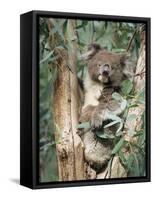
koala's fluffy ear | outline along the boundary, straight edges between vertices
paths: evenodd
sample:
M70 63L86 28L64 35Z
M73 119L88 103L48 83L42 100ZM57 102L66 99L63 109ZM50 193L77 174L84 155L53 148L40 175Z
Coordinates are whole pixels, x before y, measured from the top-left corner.
M81 55L80 59L83 60L88 60L92 58L98 51L102 49L100 45L95 43L93 43L89 45L88 46L87 52Z
M134 74L135 66L135 61L133 61L130 54L128 53L124 53L120 55L120 61L123 68L123 74L128 78L132 78Z

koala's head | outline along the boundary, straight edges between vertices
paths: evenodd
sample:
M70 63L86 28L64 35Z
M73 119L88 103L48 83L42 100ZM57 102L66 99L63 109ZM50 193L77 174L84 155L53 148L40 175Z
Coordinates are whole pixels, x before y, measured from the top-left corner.
M132 62L128 61L130 60L128 54L125 53L121 54L110 52L105 49L101 48L98 44L91 44L88 49L88 52L84 55L88 56L86 59L88 63L88 71L90 76L93 81L99 82L105 84L111 84L114 86L120 86L121 82L126 78L130 78L133 74L133 71Z

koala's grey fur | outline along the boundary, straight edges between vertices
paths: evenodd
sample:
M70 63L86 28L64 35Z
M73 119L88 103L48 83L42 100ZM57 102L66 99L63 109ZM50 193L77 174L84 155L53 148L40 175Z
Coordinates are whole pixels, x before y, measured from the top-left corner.
M91 44L88 49L88 52L85 53L82 58L84 58L87 62L88 68L86 76L84 82L84 104L82 108L82 112L80 118L80 123L86 122L90 121L91 129L84 132L81 136L85 149L84 153L86 161L96 170L100 170L107 165L110 158L112 149L114 145L112 140L101 140L97 137L95 132L101 128L104 122L110 120L110 112L116 115L121 115L125 108L121 106L121 101L117 101L112 98L112 93L116 91L120 92L121 85L122 81L131 78L133 74L134 69L134 65L130 58L127 54L119 54L107 51L107 50L102 48L97 44ZM113 133L116 130L113 126L112 130L108 130Z

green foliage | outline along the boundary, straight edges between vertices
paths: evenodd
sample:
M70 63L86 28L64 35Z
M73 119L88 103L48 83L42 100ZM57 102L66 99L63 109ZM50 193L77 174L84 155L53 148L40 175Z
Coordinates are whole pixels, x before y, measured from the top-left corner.
M102 21L76 20L76 25L75 30L77 34L77 38L70 38L68 32L68 19L59 19L55 18L50 20L46 18L40 18L39 25L39 57L40 93L40 102L39 107L40 123L39 121L40 129L39 133L40 139L40 181L44 182L58 180L58 171L55 145L60 141L55 141L54 133L53 114L53 99L54 83L57 73L57 61L60 57L63 49L71 51L71 47L68 43L68 41L76 41L78 49L77 53L79 57L86 49L89 44L93 42L99 43L104 47L115 52L125 52L132 36L138 25L137 23L112 22ZM130 176L144 175L145 171L144 161L145 155L145 122L143 116L143 123L142 130L136 131L129 130L129 135L132 137L138 137L138 145L134 146L123 139L123 129L128 110L128 109L139 106L145 102L145 91L140 91L136 94L133 93L133 85L131 81L123 81L122 91L123 95L115 93L112 96L115 100L120 101L122 100L122 106L127 108L123 116L118 117L110 114L111 121L104 126L105 133L99 132L95 133L102 139L111 139L115 141L115 146L112 152L113 155L118 155L121 161L127 169ZM140 42L138 32L136 34L130 50L133 58L137 59ZM85 64L78 58L77 65L77 74L82 80L84 77L87 69ZM121 149L127 145L131 150L130 156L127 158ZM78 128L88 129L91 125L88 123L83 123L78 125ZM108 129L113 127L116 126L115 136L108 133ZM136 116L130 116L130 120L134 120ZM131 99L135 99L135 102L131 103Z
M114 155L118 153L122 147L124 143L125 139L124 141L124 138L121 138L116 144L114 148L115 149L113 149L111 154Z
M112 126L116 124L121 122L121 118L120 120L115 120L104 126L104 128L107 128Z
M105 128L115 126L116 123L121 122L121 126L119 128L116 132L114 139L115 143L114 148L112 151L112 155L117 155L128 173L128 176L133 177L140 176L144 176L145 174L145 121L145 112L143 109L142 118L142 125L140 130L135 130L131 129L131 126L127 131L128 136L130 137L130 141L125 140L123 136L124 136L123 129L125 122L126 118L127 119L127 123L131 122L135 120L136 121L139 116L135 114L129 114L128 116L128 111L129 109L138 107L145 103L145 91L144 87L141 91L139 91L135 94L134 95L133 88L133 84L129 81L123 83L123 94L127 100L127 105L126 112L121 116L116 119L116 117L112 116L112 121L103 127ZM113 93L112 97L118 101L121 99L121 95L117 93ZM131 144L131 137L132 139L137 138L136 143L132 142ZM124 153L123 149L128 149L128 150L127 154ZM104 133L101 133L101 139L103 134ZM110 138L108 137L104 136L108 139Z
M118 101L121 101L122 99L121 95L119 93L115 92L112 94L112 98Z
M133 87L133 85L131 81L130 80L126 80L124 81L123 81L121 90L122 90L123 95L128 95L131 91Z

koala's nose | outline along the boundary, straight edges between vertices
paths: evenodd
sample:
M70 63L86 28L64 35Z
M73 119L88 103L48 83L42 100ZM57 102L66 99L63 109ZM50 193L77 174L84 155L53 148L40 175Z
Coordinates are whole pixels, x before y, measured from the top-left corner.
M103 74L104 76L108 76L109 75L109 71L110 67L109 64L104 64L103 69Z

